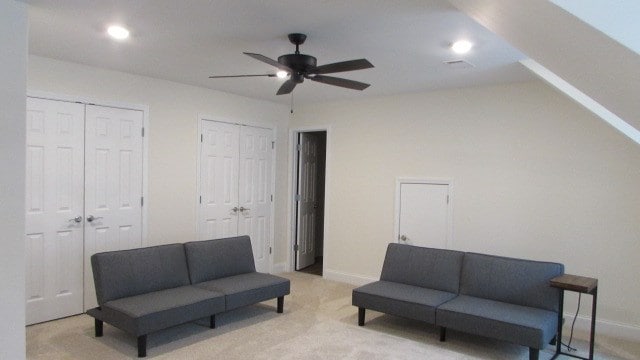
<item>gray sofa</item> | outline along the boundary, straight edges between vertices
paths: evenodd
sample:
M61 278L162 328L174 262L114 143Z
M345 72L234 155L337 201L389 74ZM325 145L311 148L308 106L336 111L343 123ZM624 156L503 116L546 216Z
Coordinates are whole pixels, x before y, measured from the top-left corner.
M98 307L88 310L87 314L95 318L95 336L103 336L103 321L137 337L139 358L146 356L147 335L158 330L208 317L210 327L215 329L215 315L225 311L275 298L277 299L277 313L283 313L284 296L290 293L290 283L288 279L256 272L250 238L248 236L174 244L127 250L98 253L91 257Z
M364 326L366 309L423 321L440 328L440 341L445 341L447 328L510 342L529 347L530 359L538 359L540 350L555 339L557 329L559 298L559 290L549 286L549 279L564 273L563 264L510 258L449 250L426 248L400 244L389 244L384 262L380 280L354 289L352 295L352 304L358 307L358 325Z

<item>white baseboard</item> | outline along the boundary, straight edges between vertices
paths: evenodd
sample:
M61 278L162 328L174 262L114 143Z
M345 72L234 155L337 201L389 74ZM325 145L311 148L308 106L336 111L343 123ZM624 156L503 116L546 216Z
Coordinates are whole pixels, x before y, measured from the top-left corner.
M274 273L274 274L287 272L287 263L285 262L281 262L283 263L279 263L273 264L272 269L272 273Z
M367 277L361 275L346 273L329 269L323 269L323 278L329 280L341 282L346 283L353 285L360 286L378 280L377 278L373 278Z
M640 342L640 326L616 322L604 319L596 318L596 342L599 335L636 342ZM347 273L326 268L323 272L323 277L328 280L336 281L346 283L357 286L361 286L368 283L379 280L376 278L372 278L356 274ZM590 317L579 315L576 321L575 331L581 337L587 339L591 325L591 321ZM563 337L569 336L571 325L575 314L565 313L565 324L563 330Z
M600 319L596 318L596 343L598 335L603 335L608 337L615 338L636 342L640 342L640 327L635 325L616 322L604 319ZM579 315L575 324L575 331L580 333L581 338L587 339L591 326L591 317ZM563 329L563 338L569 335L571 327L575 314L565 313L565 323Z

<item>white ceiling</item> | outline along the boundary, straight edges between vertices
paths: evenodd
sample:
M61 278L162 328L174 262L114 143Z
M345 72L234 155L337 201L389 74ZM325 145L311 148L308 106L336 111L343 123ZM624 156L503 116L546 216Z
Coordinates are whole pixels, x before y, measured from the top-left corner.
M373 84L363 92L307 81L294 89L296 104L362 97L494 84L529 80L535 77L517 61L526 57L496 35L487 30L443 0L208 0L29 0L29 48L31 54L169 80L281 103L290 103L290 95L275 96L281 80L273 78L209 79L209 75L273 73L274 68L242 54L243 51L259 53L274 59L283 54L293 52L294 46L287 41L287 33L300 32L309 35L300 52L318 57L318 65L366 57L376 68L333 75ZM106 26L113 23L123 24L131 30L131 38L118 43L106 37ZM476 44L471 52L463 56L452 53L448 45L459 38L467 38ZM455 68L445 65L443 61L461 59L476 65L472 68Z

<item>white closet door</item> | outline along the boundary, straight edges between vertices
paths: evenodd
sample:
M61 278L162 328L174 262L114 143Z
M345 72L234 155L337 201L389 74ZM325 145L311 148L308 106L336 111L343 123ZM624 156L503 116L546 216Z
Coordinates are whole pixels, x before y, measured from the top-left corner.
M90 258L92 254L99 252L132 248L141 246L142 210L142 131L143 115L142 111L87 105L86 109L85 148L85 256L85 309L96 306L95 293Z
M238 172L239 150L239 127L236 125L212 121L202 121L202 129L200 163L200 184L201 192L199 218L199 239L204 240L236 236L238 229Z
M84 105L74 103L28 98L26 126L27 131L26 196L26 306L26 324L32 324L83 312L83 219Z
M426 247L441 248L448 248L449 228L449 185L445 184L419 183L401 183L400 188L399 231L398 242L407 244Z
M240 126L240 145L239 198L238 235L250 235L257 272L270 272L270 266L271 206L271 191L272 131L268 129L246 126Z
M298 223L297 232L297 242L298 246L296 266L296 270L302 269L315 263L315 245L317 230L317 209L318 205L317 198L317 158L318 144L317 139L314 135L307 133L300 133L299 138L300 149L298 155L298 193L300 197L297 208Z

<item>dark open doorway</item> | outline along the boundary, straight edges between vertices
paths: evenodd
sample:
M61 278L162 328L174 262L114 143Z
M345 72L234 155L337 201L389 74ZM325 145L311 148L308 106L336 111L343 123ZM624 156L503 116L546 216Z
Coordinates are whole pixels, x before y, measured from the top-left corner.
M295 176L296 181L295 202L295 243L294 247L295 253L295 270L322 276L323 270L324 224L325 195L326 151L327 131L311 131L309 132L299 132L296 137Z

